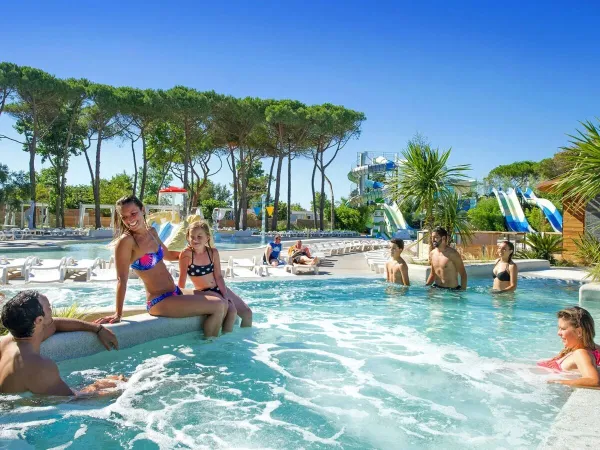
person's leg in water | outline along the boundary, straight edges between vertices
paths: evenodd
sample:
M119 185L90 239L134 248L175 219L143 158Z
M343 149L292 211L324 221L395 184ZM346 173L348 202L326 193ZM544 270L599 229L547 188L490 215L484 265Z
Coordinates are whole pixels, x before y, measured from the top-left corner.
M223 323L223 327L222 329L223 333L227 333L232 332L234 327L237 316L237 311L233 302L228 300L227 301L227 309L225 317Z
M252 327L252 311L248 305L236 294L232 290L228 288L227 296L232 300L237 311L237 315L241 318L241 327Z
M221 297L217 295L203 293L194 295L175 295L166 298L151 307L149 313L154 316L158 316L178 318L206 315L203 326L205 337L214 337L218 336L224 318L227 305L225 300Z
M214 290L207 291L197 290L193 290L193 295L204 295L208 292L222 299L224 311L222 327L222 332L227 333L233 331L233 329L237 315L237 311L235 307L235 304L229 301L222 295L220 291L212 291Z

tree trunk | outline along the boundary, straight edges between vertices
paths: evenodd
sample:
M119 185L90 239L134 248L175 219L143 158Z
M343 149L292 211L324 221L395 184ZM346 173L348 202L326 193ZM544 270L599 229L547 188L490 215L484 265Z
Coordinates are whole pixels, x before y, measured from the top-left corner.
M331 221L331 227L330 225L331 230L335 229L335 220L334 193L333 189L332 184L328 177L325 177L325 179L329 185L331 198L331 209L330 213Z
M233 198L234 222L237 223L238 221L238 190L237 169L235 163L235 155L234 151L232 147L230 147L231 164L233 179Z
M185 145L184 168L184 188L190 192L189 188L188 179L188 175L190 160L191 151L190 132L190 122L186 119L184 124L185 138ZM189 206L185 204L185 210L184 212L186 216L189 212Z
M320 160L321 182L321 188L320 209L319 207L320 212L320 216L319 220L320 224L320 230L323 231L324 229L324 217L325 195L325 176L323 164L323 156L324 152L320 152Z
M37 138L34 124L34 133L31 141L29 146L30 154L29 166L30 178L30 189L31 203L30 207L32 208L32 219L31 224L32 228L36 228L36 216L35 212L36 208L36 181L35 164L36 142Z
M318 153L314 158L315 163L313 167L312 175L311 179L312 197L313 214L314 214L313 220L314 222L314 228L318 230L317 214L317 210L315 190L315 179L318 161Z
M281 173L284 156L283 155L278 158L276 181L275 187L274 206L272 221L272 228L275 232L277 229L277 223L279 202L280 190L280 185Z
M65 202L66 175L68 167L66 163L61 176L60 188L59 193L61 210L60 213L61 226L64 227L65 225L65 210L64 206Z
M246 170L245 163L242 164L243 169L240 177L241 179L241 227L244 231L247 227L247 218L248 200L247 189L248 181L248 177L246 174Z
M142 177L140 189L140 201L144 202L143 201L145 193L147 178L148 161L147 152L144 129L141 130L142 148Z
M247 182L247 165L246 167L247 161L246 162L247 156L242 148L240 148L240 172L238 176L240 187L240 227L244 230L247 226L247 194L246 190Z
M98 139L96 151L95 171L94 182L94 190L93 188L95 207L95 228L98 229L102 226L101 222L100 199L100 169L102 136L102 132L103 131L99 130L98 135Z
M287 218L286 229L289 231L291 228L291 173L292 175L291 166L291 160L292 158L290 149L288 147L288 181L287 204Z
M136 157L134 145L135 140L131 139L131 147L133 159L134 173L134 179L133 186L132 195L136 196L137 185L138 173Z
M273 156L272 159L269 175L268 184L265 203L265 207L269 204L270 200L270 193L272 178L274 166L276 158L277 157ZM268 220L265 220L265 231L268 231ZM266 214L266 211L264 211L263 214Z

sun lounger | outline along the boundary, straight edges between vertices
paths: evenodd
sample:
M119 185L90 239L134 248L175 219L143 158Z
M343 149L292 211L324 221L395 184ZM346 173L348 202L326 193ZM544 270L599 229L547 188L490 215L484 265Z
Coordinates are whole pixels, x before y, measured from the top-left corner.
M228 261L221 261L222 265L225 265L225 277L229 277L234 278L238 277L249 278L254 278L258 277L262 275L262 269L257 268L255 257L251 260L247 259L234 259L233 257L229 257Z
M307 271L312 272L316 275L320 274L319 273L319 268L317 264L312 265L308 265L292 263L285 266L284 266L286 271L291 273L295 275L296 274L300 271Z
M103 268L105 264L104 260L100 258L93 259L95 260L87 259L82 259L77 261L73 260L68 262L65 266L65 278L68 278L70 276L78 276L85 275L85 281L90 281L92 275L92 271L96 268Z
M72 263L73 258L68 257L64 257L59 260L52 260L46 259L41 261L37 258L33 258L33 263L26 269L25 278L25 283L38 282L42 283L57 282L63 282L65 275L65 268L68 263Z
M14 277L20 277L25 278L33 257L30 257L24 258L20 258L10 261L4 258L0 261L0 280L2 284L8 284L9 278Z

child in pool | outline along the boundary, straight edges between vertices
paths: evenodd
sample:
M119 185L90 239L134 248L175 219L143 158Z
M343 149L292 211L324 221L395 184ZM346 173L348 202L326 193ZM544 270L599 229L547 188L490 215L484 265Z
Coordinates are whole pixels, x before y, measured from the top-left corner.
M237 315L241 317L241 327L252 327L252 311L240 297L226 287L221 273L219 251L211 245L211 234L209 224L203 221L198 221L189 225L186 231L186 239L189 245L180 253L179 260L180 275L178 282L179 288L183 289L189 276L195 288L194 293L213 293L222 297L228 301L228 310L223 322L223 332L231 332Z

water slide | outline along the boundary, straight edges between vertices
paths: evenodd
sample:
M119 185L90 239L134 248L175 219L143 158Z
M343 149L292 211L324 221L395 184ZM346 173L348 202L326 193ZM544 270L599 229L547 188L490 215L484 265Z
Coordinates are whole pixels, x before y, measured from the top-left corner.
M526 218L516 195L515 189L510 188L505 192L500 189L494 189L491 190L495 195L498 201L502 213L506 221L509 230L515 232L532 232L534 231L529 224Z
M550 201L546 199L542 199L537 197L530 188L527 188L525 192L523 192L519 189L519 193L525 198L528 203L532 204L540 208L544 212L545 216L556 233L557 232L562 233L563 229L563 220L562 216L554 204Z
M378 226L380 234L388 239L394 236L402 237L401 233L408 237L410 233L405 230L413 230L407 223L400 210L396 204L389 205L385 201L386 196L384 183L375 181L369 179L368 175L372 173L379 173L396 170L397 164L382 157L373 159L376 164L364 165L353 168L348 175L349 180L359 185L363 184L363 187L371 189L369 192L365 192L352 198L349 202L359 204L371 201L379 204L383 214L377 214L374 218L380 219L378 222L374 221Z
M186 232L187 226L191 223L202 219L201 214L193 214L185 218L185 220L181 221L178 216L174 220L170 212L158 212L148 216L147 223L156 230L161 241L171 250L181 251L187 245L186 238Z

